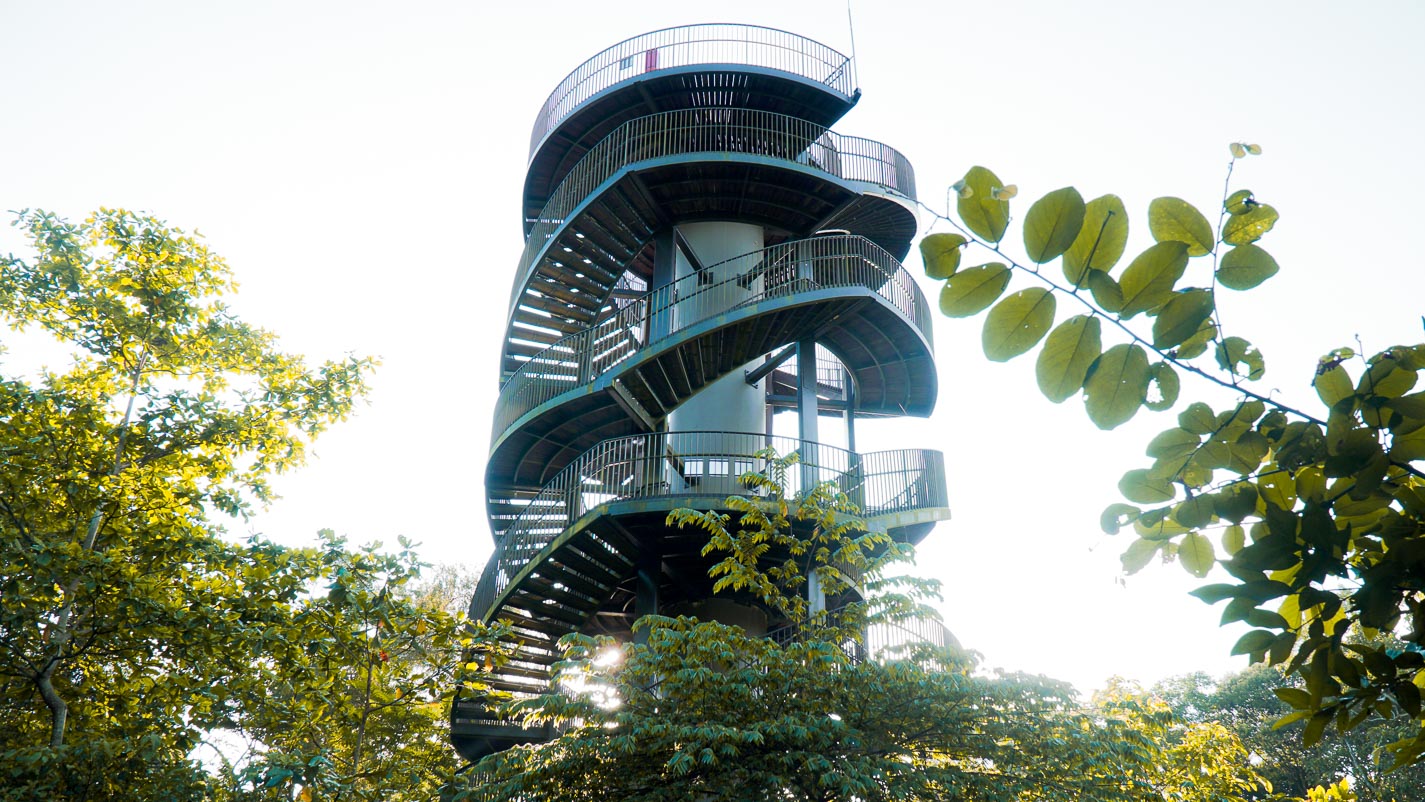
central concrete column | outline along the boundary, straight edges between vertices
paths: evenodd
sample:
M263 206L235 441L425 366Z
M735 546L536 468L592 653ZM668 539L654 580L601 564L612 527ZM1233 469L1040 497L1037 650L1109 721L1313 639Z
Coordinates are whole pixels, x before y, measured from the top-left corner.
M763 430L766 406L763 384L748 385L743 372L756 361L737 367L701 390L668 415L670 456L669 486L710 495L725 495L741 491L736 476L754 467L747 457L760 446L749 435L679 435L688 432L759 433ZM725 222L680 224L678 231L695 260L679 249L675 262L677 298L672 320L673 332L731 308L755 296L762 282L755 274L760 260L754 257L729 262L725 261L763 249L764 231L759 225ZM742 459L726 459L733 455L742 455Z

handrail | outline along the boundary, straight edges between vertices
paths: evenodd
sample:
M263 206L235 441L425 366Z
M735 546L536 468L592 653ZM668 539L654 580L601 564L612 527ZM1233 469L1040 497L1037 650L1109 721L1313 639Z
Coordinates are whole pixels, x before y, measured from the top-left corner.
M739 307L808 290L841 287L862 287L877 293L909 319L928 339L931 325L929 305L913 278L890 253L861 236L835 235L788 242L732 258L647 293L621 307L591 327L558 340L527 360L502 385L493 424L496 439L523 414L564 392L589 384L660 338L681 331Z
M926 616L914 616L900 621L871 623L864 631L860 640L841 644L841 648L853 662L902 657L905 647L922 644L957 650L962 648L958 640L940 619ZM764 636L783 647L801 638L804 628L801 624L790 624L768 631Z
M585 154L558 186L529 229L513 287L509 306L513 312L530 280L537 261L580 204L605 181L627 166L645 160L704 152L741 153L783 160L846 179L875 183L915 199L914 171L908 160L893 148L872 140L838 134L818 124L777 113L733 108L698 108L659 113L630 120L617 128Z
M641 498L745 495L749 492L736 478L745 472L766 470L767 462L758 453L770 445L780 454L797 453L804 468L787 472L787 495L802 491L804 483L832 480L861 509L863 518L948 506L943 456L939 451L912 449L859 454L830 445L757 433L699 431L644 434L604 440L574 460L525 505L525 511L506 526L479 582L471 605L472 617L484 616L516 575L582 515L603 504Z
M531 160L546 137L585 101L611 86L634 77L656 71L698 64L729 64L762 67L791 73L828 86L849 97L854 93L856 81L850 58L818 42L778 29L742 24L714 23L668 28L635 36L610 47L581 64L556 86L537 113L530 140Z

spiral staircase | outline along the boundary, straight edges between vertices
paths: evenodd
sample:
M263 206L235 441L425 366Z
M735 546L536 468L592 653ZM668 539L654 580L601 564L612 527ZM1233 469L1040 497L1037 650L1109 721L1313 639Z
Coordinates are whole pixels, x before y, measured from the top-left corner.
M787 31L720 23L674 28L633 37L589 59L556 87L535 119L523 199L525 247L515 274L502 350L500 385L485 483L495 548L470 605L471 619L508 622L514 634L507 659L492 665L484 679L499 695L521 697L546 691L560 636L579 631L630 637L632 620L642 614L691 612L769 632L781 625L746 599L713 600L700 536L664 524L673 508L723 509L727 495L746 492L736 477L765 467L759 452L769 446L802 459L788 492L830 479L855 500L870 527L914 543L949 515L942 454L922 449L857 453L854 447L856 418L930 414L937 394L929 306L901 262L916 231L914 175L906 159L886 145L829 130L860 99L850 58ZM452 708L452 741L467 760L551 734L501 717L490 698L462 694ZM849 450L819 442L820 419L844 419ZM773 436L772 417L781 410L796 413L798 437Z

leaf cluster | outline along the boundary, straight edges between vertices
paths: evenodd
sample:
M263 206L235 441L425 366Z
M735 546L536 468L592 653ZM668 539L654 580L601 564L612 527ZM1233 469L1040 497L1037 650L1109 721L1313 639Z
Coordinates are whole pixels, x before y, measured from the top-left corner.
M1355 352L1340 348L1324 357L1312 382L1326 411L1313 415L1246 386L1265 375L1264 356L1244 338L1224 332L1218 290L1251 290L1278 272L1277 262L1257 243L1278 222L1278 212L1246 190L1230 191L1231 168L1216 226L1181 198L1161 197L1149 203L1146 223L1155 242L1118 270L1130 225L1120 200L1109 194L1085 203L1072 187L1051 192L1031 205L1023 221L1024 263L1014 260L1002 248L1009 221L1009 202L959 204L960 233L931 234L921 244L929 276L946 279L940 306L948 316L985 315L983 341L987 358L1005 361L1043 344L1035 367L1041 390L1055 404L1081 392L1089 419L1105 430L1123 424L1144 407L1160 412L1176 406L1184 374L1236 393L1241 400L1222 410L1196 400L1180 412L1177 423L1147 444L1150 467L1127 472L1119 486L1127 502L1108 506L1101 524L1110 535L1130 527L1137 536L1123 556L1124 570L1135 573L1156 558L1176 561L1198 578L1221 566L1234 581L1204 587L1196 594L1208 602L1227 602L1222 623L1244 621L1254 627L1233 650L1296 672L1305 686L1286 695L1312 744L1332 722L1344 732L1375 716L1406 715L1419 725L1416 735L1392 746L1401 766L1425 758L1425 648L1425 472L1425 394L1412 392L1425 365L1425 345L1396 345L1364 360L1354 376L1347 366ZM1001 184L992 172L976 167L963 183L975 193ZM995 262L959 271L962 250L990 250ZM1085 311L1054 325L1057 302L1073 301ZM1381 647L1374 633L1400 633L1405 648ZM1032 285L1002 298L1012 274L1025 277ZM1058 258L1064 280L1050 276L1043 266ZM1354 643L1345 638L1357 628L1366 635Z

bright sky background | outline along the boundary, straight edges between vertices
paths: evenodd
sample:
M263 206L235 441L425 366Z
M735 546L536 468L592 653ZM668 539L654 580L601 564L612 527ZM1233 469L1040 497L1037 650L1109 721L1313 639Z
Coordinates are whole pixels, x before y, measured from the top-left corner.
M44 2L0 0L0 209L43 207L78 219L102 204L145 210L206 236L243 282L238 309L314 359L351 351L383 358L369 406L319 442L312 465L279 481L285 500L235 534L252 529L294 544L329 526L360 542L406 534L423 543L426 558L479 570L491 550L482 486L506 300L521 247L519 202L530 127L539 105L564 75L607 46L644 31L699 22L745 22L790 30L850 53L845 3L724 0L703 11L689 2L536 3ZM1421 339L1425 164L1425 5L1417 2L923 2L857 2L855 44L863 100L835 129L892 144L914 163L923 201L943 208L945 188L978 162L1021 188L1019 213L1044 192L1072 183L1088 198L1111 191L1124 198L1135 226L1130 255L1148 244L1144 213L1153 196L1180 195L1215 218L1231 140L1262 143L1266 154L1240 164L1234 182L1280 210L1283 220L1263 242L1283 271L1249 297L1224 299L1226 327L1262 346L1269 370L1260 387L1314 405L1309 381L1317 355L1360 338L1367 352ZM1226 655L1239 630L1219 630L1216 611L1184 594L1197 583L1176 566L1155 567L1120 582L1117 558L1128 539L1102 536L1096 522L1124 470L1146 466L1141 447L1173 418L1145 414L1113 434L1093 430L1076 399L1054 408L1033 386L1033 357L993 366L979 352L979 321L936 321L941 400L933 418L858 429L863 450L932 446L946 451L955 519L927 538L918 570L945 582L947 624L991 665L1053 675L1093 689L1114 673L1150 681L1195 669L1218 673L1243 665ZM2 229L0 252L20 248L13 230Z

